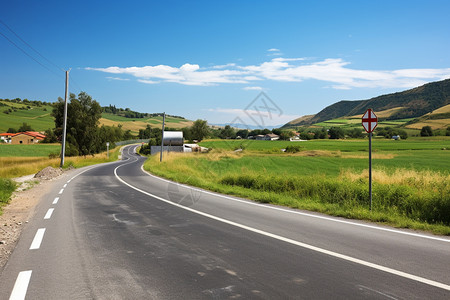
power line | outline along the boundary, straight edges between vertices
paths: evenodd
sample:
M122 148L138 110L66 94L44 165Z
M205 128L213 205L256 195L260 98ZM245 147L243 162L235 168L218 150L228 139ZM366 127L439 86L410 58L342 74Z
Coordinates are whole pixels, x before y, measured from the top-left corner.
M0 19L0 23L1 23L11 32L25 44L40 56L48 62L54 66L62 71L66 71L60 67L47 58L34 48L28 43L23 39L14 31L4 22Z
M62 77L60 75L53 71L29 54L23 49L1 32L0 31L0 35L1 35L12 44L22 52L37 63L58 77Z
M49 59L47 58L23 39L12 29L3 21L0 18L0 22L21 41L41 57L46 61L58 69L64 72L67 72L62 68L60 67ZM38 60L33 56L8 37L0 31L0 35L1 35L8 41L22 52L27 56L37 63L50 72L60 78L62 78L61 74L59 74L52 70L48 67ZM76 87L80 90L82 90L75 80L74 82L72 75L69 80Z

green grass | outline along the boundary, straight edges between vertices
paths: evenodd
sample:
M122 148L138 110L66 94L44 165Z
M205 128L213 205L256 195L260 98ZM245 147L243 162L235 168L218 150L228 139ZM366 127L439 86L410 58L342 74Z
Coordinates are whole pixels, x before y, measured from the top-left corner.
M0 157L48 157L50 153L59 153L61 149L61 145L57 144L42 144L22 145L0 144Z
M293 143L277 141L204 141L201 145L214 148L209 154L169 154L163 163L159 163L157 157L152 157L145 163L144 168L160 176L219 192L245 197L253 200L315 211L337 216L382 222L398 227L426 230L439 234L450 235L450 150L441 150L442 146L450 147L450 139L409 140L397 142L383 140L377 141L379 148L373 155L379 158L373 159L374 173L374 208L372 212L368 209L367 169L368 165L367 140L335 141L331 140L313 141L294 144L303 146L304 150L297 154L282 154L279 149ZM245 142L249 142L243 152L236 153L232 150Z
M102 117L106 119L118 122L125 122L140 121L152 124L162 124L163 118L160 116L153 117L147 118L128 118L109 113L102 113ZM176 123L185 122L188 120L180 119L181 118L166 117L166 122L169 123Z
M12 180L3 178L0 178L0 216L1 214L1 206L5 205L5 204L9 203L9 200L16 187L16 185Z
M46 106L38 107L33 105L31 109L23 110L18 109L8 114L2 113L9 108L9 106L0 106L0 132L6 132L10 128L15 128L16 130L23 124L21 123L26 123L32 127L36 131L43 131L54 127L54 120L51 116L52 108L51 106ZM15 107L26 107L26 105L13 103L8 103L8 105L14 104Z
M201 146L216 149L233 150L241 145L244 145L246 150L263 152L268 150L277 149L283 149L290 145L299 145L306 150L323 150L349 152L368 151L368 139L363 140L312 140L304 142L274 141L239 140L215 140L205 141L200 143ZM444 148L450 149L450 139L443 137L430 143L430 140L420 139L411 139L396 141L377 137L373 139L372 147L374 152L379 151L391 151L414 150L440 150Z

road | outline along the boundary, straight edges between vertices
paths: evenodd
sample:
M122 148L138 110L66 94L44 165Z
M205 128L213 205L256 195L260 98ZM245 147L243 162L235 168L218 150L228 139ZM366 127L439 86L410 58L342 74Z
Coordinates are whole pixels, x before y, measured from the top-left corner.
M144 159L134 152L135 146L127 146L121 161L80 169L56 181L53 189L38 205L34 219L27 224L11 257L0 277L0 299L259 299L450 299L450 239L337 218L253 202L187 187L148 174L141 169Z

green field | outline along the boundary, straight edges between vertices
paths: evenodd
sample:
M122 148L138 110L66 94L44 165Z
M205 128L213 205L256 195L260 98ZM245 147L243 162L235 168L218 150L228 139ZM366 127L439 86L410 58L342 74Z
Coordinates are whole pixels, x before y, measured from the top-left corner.
M213 148L208 154L168 154L163 163L159 163L157 157L151 157L145 164L146 169L161 176L220 192L241 196L259 201L311 210L344 217L363 219L387 223L394 226L428 230L440 234L450 234L450 149L450 139L434 139L395 141L382 139L374 141L373 163L374 171L374 211L369 211L368 198L368 165L367 140L317 140L305 142L216 140L202 142L201 146ZM294 154L283 153L279 150L293 144L302 146L302 151ZM234 152L241 146L245 146L242 152Z
M200 143L201 146L216 149L233 150L237 149L241 145L245 146L245 150L263 152L271 151L276 149L280 150L285 148L289 145L298 145L306 150L323 150L347 152L368 152L368 139L363 140L359 139L349 139L347 140L311 140L303 142L277 141L238 140L221 140L205 141ZM372 148L374 152L381 151L393 151L416 150L440 150L444 148L450 149L450 137L413 138L397 141L377 137L372 140Z
M117 122L132 122L139 121L152 124L162 124L163 119L161 116L141 118L128 118L109 113L102 113L102 118ZM188 120L178 118L170 117L166 117L165 121L166 121L167 124L173 123L177 124L183 122L188 122Z
M48 157L52 153L60 153L61 148L61 144L44 144L20 145L0 144L0 157Z
M24 122L31 126L33 130L38 131L43 131L54 127L54 121L50 114L51 114L52 108L51 106L45 106L39 107L33 106L29 109L21 110L23 109L18 109L7 114L4 113L5 110L9 109L9 106L0 106L0 132L6 132L10 128L14 128L17 130ZM14 103L8 103L8 105L15 105L15 107L26 107L26 105Z
M38 106L30 104L30 108L27 108L27 104L2 101L0 99L0 102L6 106L0 106L0 133L5 132L10 128L18 129L23 123L27 123L35 131L43 131L55 127L54 119L51 115L53 107L49 105L43 106ZM128 118L108 113L102 113L102 118L108 120L104 125L115 126L122 124L125 130L130 129L133 133L137 134L140 129L145 129L147 124L154 125L158 125L162 124L162 117L159 116L147 118ZM166 127L173 127L178 128L191 126L192 122L185 119L170 117L166 117ZM3 112L9 110L9 109L13 110L7 114Z

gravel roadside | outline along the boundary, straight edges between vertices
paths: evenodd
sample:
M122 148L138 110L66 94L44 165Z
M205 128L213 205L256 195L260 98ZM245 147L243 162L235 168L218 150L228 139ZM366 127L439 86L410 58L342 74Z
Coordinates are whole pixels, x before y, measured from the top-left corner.
M0 272L2 271L16 245L24 225L34 216L36 206L40 201L50 190L55 179L62 175L63 171L59 169L55 169L51 167L48 167L34 175L30 175L12 179L20 185L13 194L8 205L3 207L3 213L0 217Z

